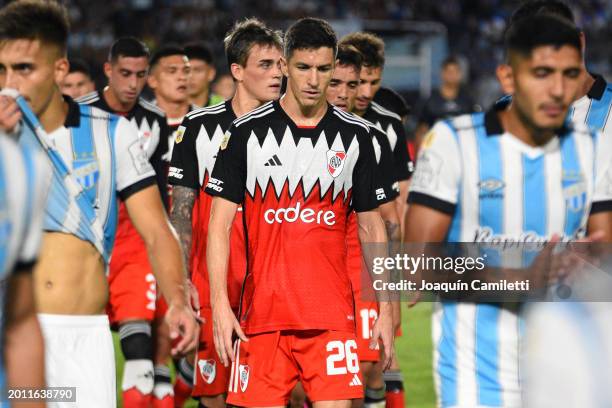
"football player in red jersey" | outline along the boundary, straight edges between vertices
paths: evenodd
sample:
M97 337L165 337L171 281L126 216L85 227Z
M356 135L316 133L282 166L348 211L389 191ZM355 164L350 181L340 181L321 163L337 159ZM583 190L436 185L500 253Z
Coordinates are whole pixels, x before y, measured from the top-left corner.
M175 391L175 405L180 406L180 396L188 384L194 383L193 396L198 397L203 405L210 408L224 407L230 371L222 365L214 348L209 290L208 273L206 266L206 238L212 197L203 191L215 163L216 155L225 133L234 120L266 102L279 97L282 73L280 69L280 60L282 53L282 36L255 19L248 19L235 25L225 38L225 47L228 64L237 85L235 96L225 102L190 112L184 119L174 146L168 182L173 186L173 204L171 212L171 220L180 238L184 253L188 258L185 263L190 266L192 281L198 290L201 308L201 316L206 320L201 328L194 373L194 357L181 361ZM246 270L246 254L241 210L234 219L231 236L231 260L229 268L229 299L233 310L238 311L241 287Z
M352 399L364 397L356 350L354 302L346 261L347 216L356 210L361 243L386 243L384 224L377 209L376 162L369 124L326 103L325 93L334 69L337 39L329 24L319 19L305 18L291 26L285 36L285 55L282 61L283 73L288 77L287 92L281 100L265 104L234 122L222 142L206 191L213 196L208 238L207 262L210 278L214 341L221 360L225 365L232 361L228 397L229 405L285 407L295 383L299 380L315 407L350 407ZM239 318L234 317L227 294L227 269L231 226L237 209L242 202L248 262ZM392 306L384 296L379 305L379 316L374 325L370 347L374 348L381 339L386 353L384 364L389 364L393 354ZM232 345L234 332L239 339Z

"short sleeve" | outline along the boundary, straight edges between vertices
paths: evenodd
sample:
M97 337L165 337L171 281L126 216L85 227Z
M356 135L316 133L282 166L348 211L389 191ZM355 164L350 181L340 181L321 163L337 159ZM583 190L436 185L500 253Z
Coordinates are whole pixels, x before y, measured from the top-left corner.
M116 188L121 198L125 200L131 195L139 191L156 183L155 172L138 137L138 130L136 125L122 117L119 117L116 123L114 133L115 162ZM111 121L111 126L113 120L117 120L113 118Z
M383 132L376 128L370 128L373 135L372 140L374 147L375 156L377 160L377 168L375 185L377 201L381 204L394 200L399 194L399 189L394 170L394 162L392 152L387 137Z
M408 152L406 132L404 128L403 123L399 120L393 120L392 126L397 136L397 140L393 150L394 165L395 171L395 175L398 181L406 180L410 178L413 165Z
M453 130L444 122L439 122L426 134L417 160L415 172L412 178L408 202L423 205L450 215L454 214L455 209L458 199L459 185L461 177L461 167L459 146Z
M169 184L174 185L182 186L194 189L200 189L199 181L198 160L196 148L196 140L199 129L199 123L193 121L186 117L177 130L177 136L175 140L168 177Z
M357 134L359 146L359 156L354 167L353 172L352 204L353 209L357 212L363 212L372 210L378 207L379 204L376 198L376 186L375 179L377 171L377 166L374 148L372 141L372 136L369 132Z
M593 202L591 210L591 214L602 212L612 211L612 132L605 132L603 133L598 133L596 138L595 173L595 189L593 198Z
M209 179L205 190L209 195L221 197L238 204L243 202L246 189L247 167L247 145L248 135L241 135L241 129L232 125L226 132L222 140L212 173Z
M160 128L159 137L159 141L154 152L150 159L150 162L155 172L157 183L162 200L166 208L169 208L168 187L168 166L166 162L163 158L168 151L168 142L170 131L165 116L160 116L157 121Z

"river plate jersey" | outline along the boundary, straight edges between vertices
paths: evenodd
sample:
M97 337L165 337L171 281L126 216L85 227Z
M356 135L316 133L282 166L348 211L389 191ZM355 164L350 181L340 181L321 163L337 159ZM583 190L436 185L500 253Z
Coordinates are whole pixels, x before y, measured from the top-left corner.
M294 329L302 330L317 329L355 331L353 298L346 263L346 236L347 218L351 211L369 211L377 207L375 188L375 156L369 128L366 123L329 105L325 114L316 127L300 128L288 117L277 101L268 103L235 121L225 134L206 192L243 205L248 265L243 292L240 320L247 333Z
M584 236L589 214L612 209L612 145L609 138L592 132L584 125L568 125L546 144L540 147L530 147L502 129L497 112L507 106L503 102L489 112L462 116L436 124L424 140L411 186L409 202L426 206L450 215L452 219L447 242L511 243L546 242L554 234L560 234L565 240ZM521 324L516 305L460 303L446 302L436 303L433 318L434 364L436 385L441 406L520 406L521 396L519 373L520 340L519 328Z

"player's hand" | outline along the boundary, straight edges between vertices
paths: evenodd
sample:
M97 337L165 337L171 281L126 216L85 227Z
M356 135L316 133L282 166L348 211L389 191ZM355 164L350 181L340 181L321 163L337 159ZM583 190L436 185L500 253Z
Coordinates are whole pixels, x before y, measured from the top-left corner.
M0 129L8 133L12 133L15 129L22 117L22 113L17 104L13 98L6 95L0 95Z
M199 324L197 323L195 314L190 306L185 303L170 303L165 318L170 331L170 339L175 340L181 338L171 352L173 356L180 355L184 355L196 349L199 336Z
M213 335L215 347L220 360L225 367L229 366L230 362L234 362L235 358L233 351L233 332L243 341L247 342L248 339L242 330L226 298L225 302L218 302L212 307L213 327Z
M394 349L393 314L393 307L391 302L379 302L379 314L374 324L372 331L372 336L369 345L369 349L375 349L380 340L382 342L384 354L384 359L382 363L382 367L383 371L388 369L390 366L395 352Z

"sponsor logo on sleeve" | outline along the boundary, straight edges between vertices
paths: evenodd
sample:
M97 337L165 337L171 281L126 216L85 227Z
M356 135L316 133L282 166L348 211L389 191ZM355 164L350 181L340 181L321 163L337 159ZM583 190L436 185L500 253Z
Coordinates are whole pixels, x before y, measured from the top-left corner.
M213 190L218 192L222 192L223 190L223 186L222 188L223 181L210 177L207 184L207 188L209 188Z
M180 180L181 179L185 176L182 173L183 171L184 170L176 167L170 167L169 170L168 177L172 177Z
M148 159L140 141L135 141L128 147L128 151L131 157L133 163L136 170L139 175L146 173L150 169L150 165Z

